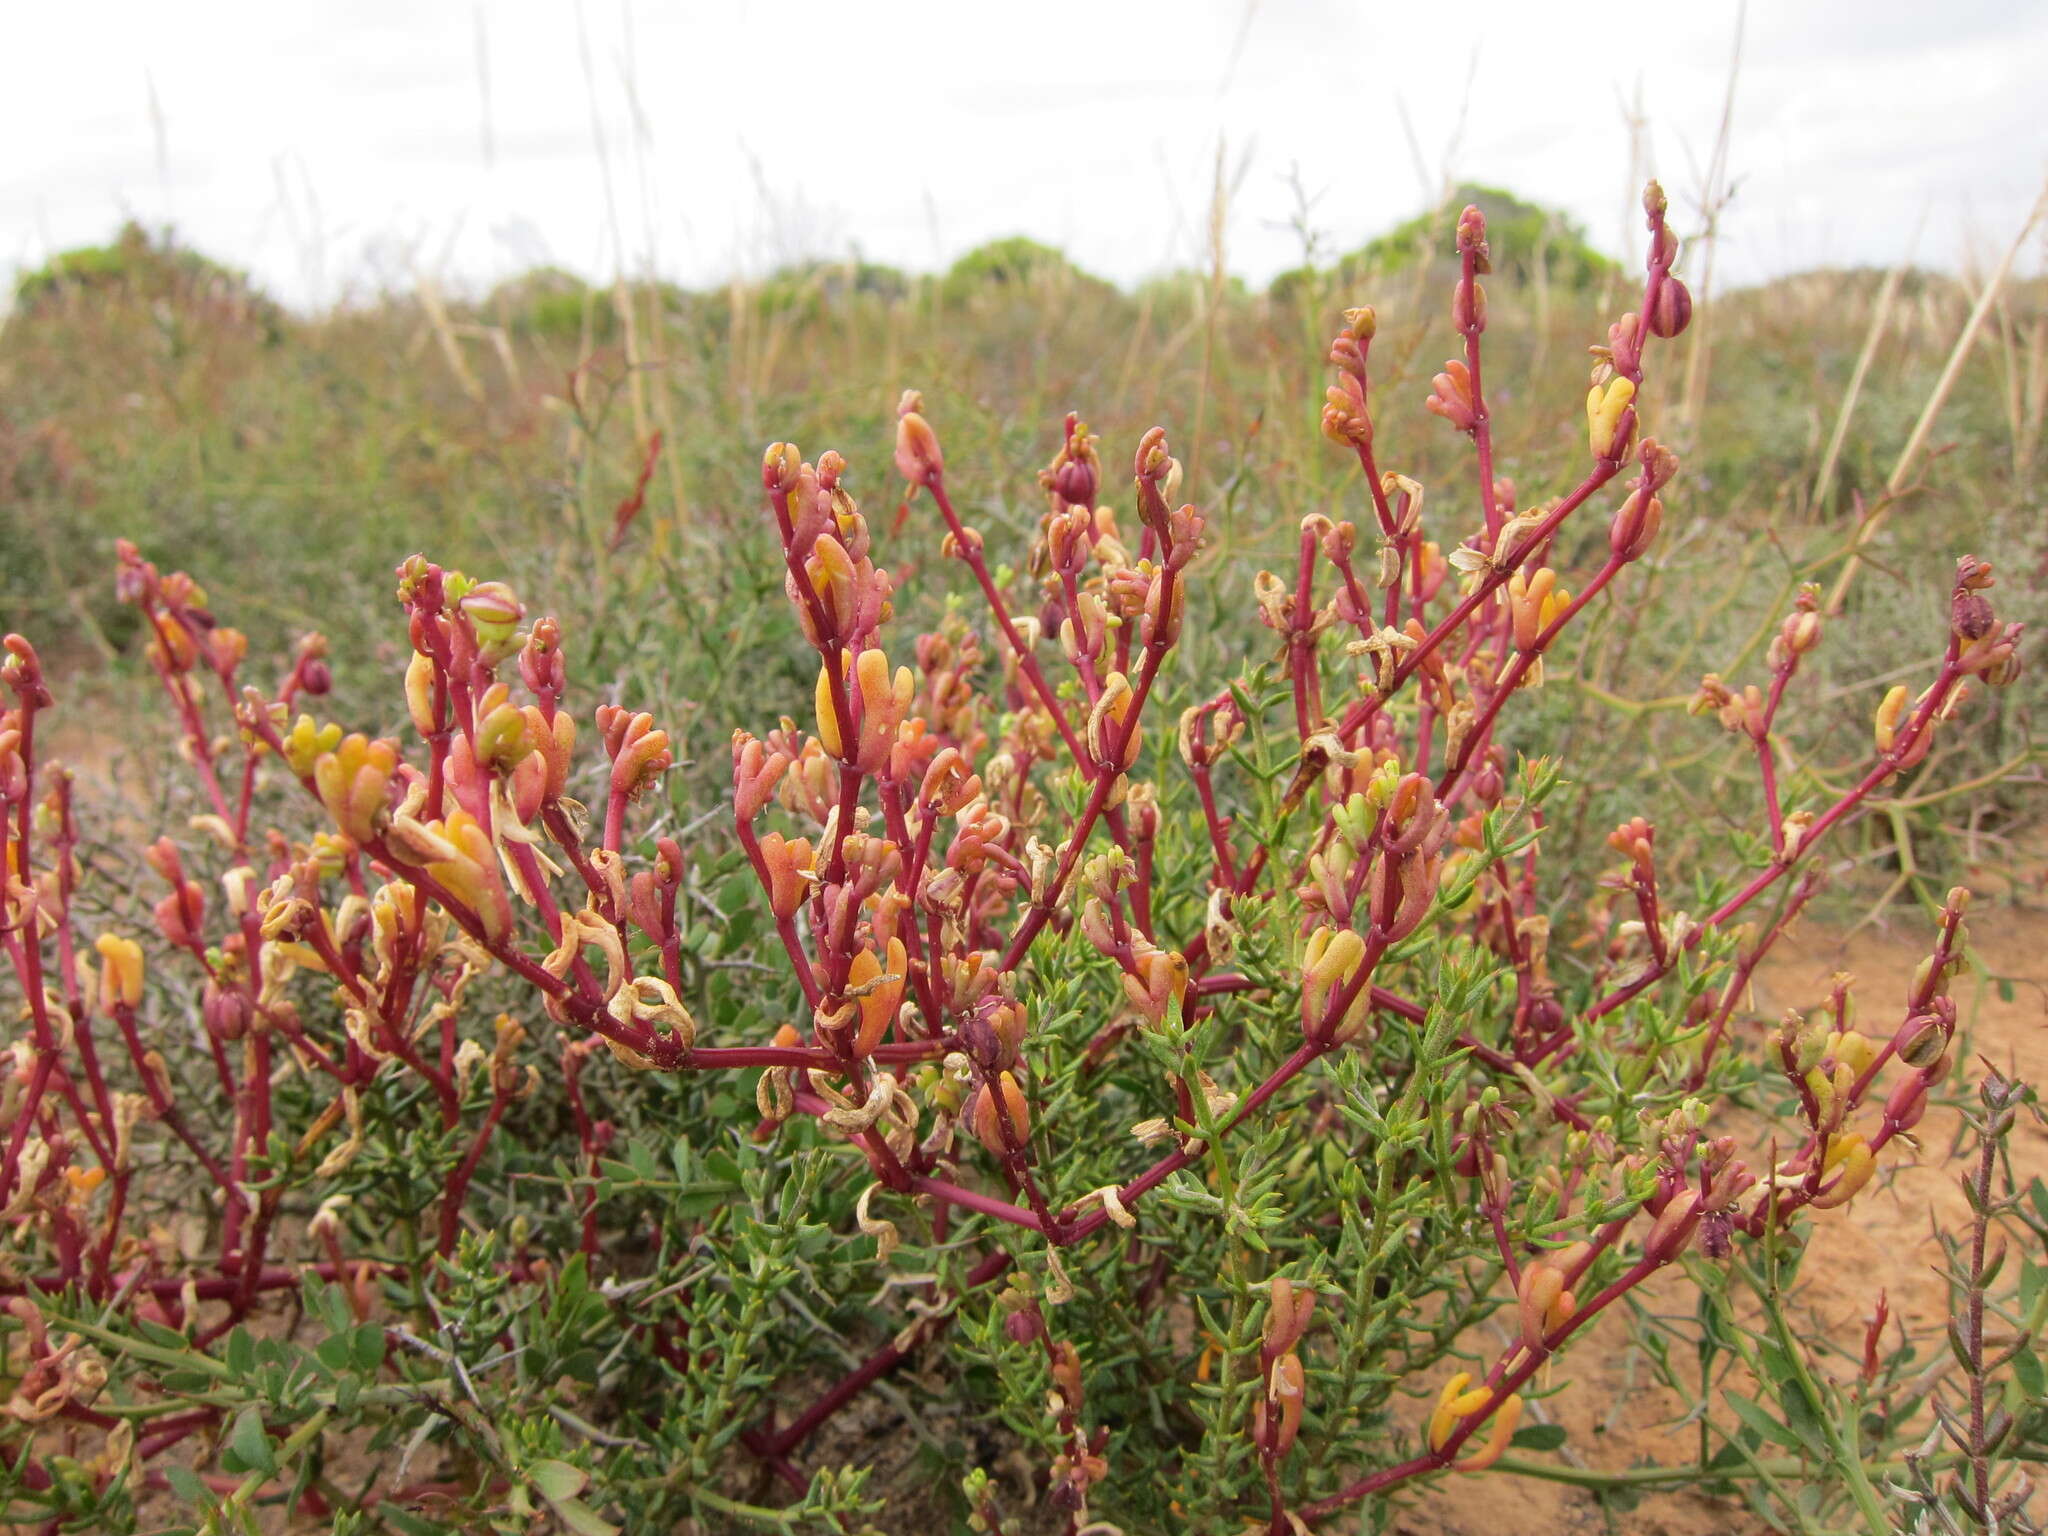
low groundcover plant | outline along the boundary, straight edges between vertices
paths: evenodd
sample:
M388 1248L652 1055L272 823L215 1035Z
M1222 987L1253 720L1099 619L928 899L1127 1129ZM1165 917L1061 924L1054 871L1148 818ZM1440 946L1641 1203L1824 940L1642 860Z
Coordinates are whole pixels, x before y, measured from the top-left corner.
M1810 592L1784 617L1757 682L1704 680L1696 708L1754 746L1759 804L1725 871L1668 868L1647 815L1617 826L1595 897L1555 935L1543 834L1571 764L1509 749L1510 704L1540 687L1558 637L1656 547L1678 458L1642 430L1648 357L1691 313L1655 186L1644 292L1594 351L1580 482L1526 506L1492 463L1483 218L1461 220L1453 317L1464 345L1423 404L1474 446L1475 485L1434 495L1385 464L1368 378L1375 314L1352 309L1334 340L1323 432L1361 468L1361 518L1307 517L1291 567L1254 585L1269 655L1203 678L1180 657L1206 532L1161 429L1140 440L1118 505L1095 437L1069 416L1024 568L991 567L918 396L903 398L894 465L979 594L912 639L892 632L900 598L840 455L770 447L761 484L816 686L789 718L732 736L728 829L669 821L658 787L680 744L626 703L571 715L563 629L508 590L413 558L400 567L409 743L320 722L325 649L311 638L269 690L195 584L122 545L119 572L205 802L188 840L148 842L154 931L130 927L37 735L53 699L32 646L8 636L0 735L7 955L19 984L20 1030L4 1063L5 1518L60 1529L130 1529L151 1510L248 1531L264 1506L337 1529L858 1529L878 1507L853 1455L805 1463L858 1403L938 1460L975 1529L1302 1531L1372 1525L1397 1489L1495 1466L1563 1377L1557 1357L1659 1271L1789 1245L1864 1192L1949 1079L1967 892L1950 893L1908 996L1756 1030L1745 1012L1750 977L1818 888L1814 850L2019 666L1982 560L1958 561L1947 644L1931 675L1883 695L1861 777L1831 788L1787 766L1780 715L1827 623ZM1790 1106L1767 1145L1739 1146L1720 1114L1732 1093ZM1982 1477L1958 1506L1989 1519Z

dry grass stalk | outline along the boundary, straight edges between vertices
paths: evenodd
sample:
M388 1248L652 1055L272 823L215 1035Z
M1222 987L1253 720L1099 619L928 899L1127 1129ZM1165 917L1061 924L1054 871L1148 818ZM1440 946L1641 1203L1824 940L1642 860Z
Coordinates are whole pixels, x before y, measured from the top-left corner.
M422 273L417 279L417 296L442 355L463 391L471 400L481 403L485 397L483 386L468 366L441 295L438 281Z
M1817 510L1823 508L1830 493L1845 439L1879 343L1885 332L1906 266L1903 262L1889 270L1876 299L1870 326L1850 379L1812 492L1810 505Z
M1839 613L1849 588L1862 565L1862 552L1887 516L1926 443L1931 429L1959 376L1982 327L2005 284L2013 264L2037 223L2048 210L2048 181L2044 184L2023 224L1983 288L1914 427L1876 504L1857 529L1845 564L1829 594L1826 612Z

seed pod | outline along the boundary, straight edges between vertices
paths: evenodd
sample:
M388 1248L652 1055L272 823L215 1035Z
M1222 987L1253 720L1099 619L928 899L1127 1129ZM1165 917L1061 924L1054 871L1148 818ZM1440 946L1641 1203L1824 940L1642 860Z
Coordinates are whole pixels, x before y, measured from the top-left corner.
M1651 333L1663 339L1675 338L1687 328L1692 314L1693 302L1688 288L1681 280L1667 275L1660 285L1656 300L1650 310L1649 321Z
M1947 1034L1938 1018L1930 1013L1916 1014L1902 1026L1897 1037L1897 1055L1906 1065L1923 1070L1937 1060L1947 1046Z
M1853 1029L1830 1034L1826 1043L1826 1052L1838 1062L1847 1064L1854 1073L1859 1075L1868 1068L1875 1055L1875 1048L1867 1038Z
M487 658L508 656L515 629L525 610L509 586L499 581L486 581L473 586L461 599L458 606L463 616L469 620L480 650Z
M794 1097L790 1082L790 1068L782 1066L768 1068L763 1071L757 1085L756 1101L758 1110L764 1120L777 1123L787 1119L794 1109Z

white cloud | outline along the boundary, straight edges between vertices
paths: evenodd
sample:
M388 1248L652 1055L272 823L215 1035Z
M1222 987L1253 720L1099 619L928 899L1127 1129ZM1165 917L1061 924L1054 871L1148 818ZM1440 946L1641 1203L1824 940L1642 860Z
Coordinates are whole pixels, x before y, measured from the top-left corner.
M686 283L857 247L872 258L929 268L986 238L1021 231L1063 246L1083 265L1122 280L1201 259L1217 142L1246 169L1228 228L1231 266L1258 280L1298 259L1287 174L1297 169L1332 249L1345 249L1413 212L1424 197L1401 117L1411 120L1428 173L1483 179L1568 208L1608 247L1620 246L1629 148L1618 102L1641 86L1653 162L1683 211L1718 124L1736 12L1731 3L1598 10L1483 0L1463 7L1230 0L1098 5L1078 13L954 3L597 4L494 3L476 7L380 0L305 0L184 7L111 0L94 7L36 7L10 18L10 68L0 93L0 263L104 238L124 215L175 222L187 238L300 302L328 302L373 268L402 281L407 262L482 285L546 254L594 274L649 259ZM1729 163L1739 182L1720 269L1733 282L1818 263L1896 261L1916 236L1920 259L1956 265L2008 239L2048 164L2035 98L2048 49L2048 10L1977 0L1930 4L1821 0L1751 6ZM152 85L163 116L162 161L149 102Z

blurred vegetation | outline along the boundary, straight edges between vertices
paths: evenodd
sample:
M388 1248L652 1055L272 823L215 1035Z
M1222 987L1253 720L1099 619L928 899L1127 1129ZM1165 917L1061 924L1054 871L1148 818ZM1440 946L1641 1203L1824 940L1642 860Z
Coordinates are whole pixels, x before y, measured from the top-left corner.
M653 284L592 285L559 269L536 269L467 304L421 292L317 317L289 315L224 266L131 226L108 248L65 255L24 280L0 340L0 623L33 635L59 671L87 689L129 687L138 643L110 579L112 539L129 535L163 566L193 570L268 654L315 625L331 636L344 720L368 681L402 664L388 573L410 551L513 582L536 610L560 613L581 648L575 672L674 721L693 757L674 778L679 813L700 809L723 782L722 742L733 725L765 726L796 675L775 550L759 519L758 453L771 439L840 450L915 604L915 566L938 558L936 527L920 505L896 528L892 414L901 389L922 389L960 496L999 549L1042 510L1035 481L1073 408L1105 437L1112 497L1124 455L1148 425L1165 424L1216 533L1193 590L1213 644L1263 647L1249 595L1253 572L1282 560L1305 513L1369 520L1355 466L1316 432L1327 340L1347 305L1378 307L1372 378L1381 400L1416 402L1455 343L1446 300L1451 221L1467 195L1489 209L1493 267L1486 367L1499 465L1526 504L1565 489L1581 471L1586 352L1627 303L1628 285L1567 221L1490 188L1473 188L1328 267L1286 274L1266 291L1182 272L1125 293L1024 237L990 242L931 279L860 260L803 263L710 292ZM1831 579L1941 372L1973 297L1960 280L1910 272L1897 284L1830 481L1817 499L1819 471L1881 301L1882 272L1818 272L1711 299L1647 384L1646 429L1682 454L1660 549L1563 662L1525 728L1629 743L1612 783L1582 785L1576 837L1640 807L1646 776L1713 825L1748 816L1713 793L1738 746L1681 709L1704 671L1750 681L1769 628L1801 581ZM1936 651L1951 560L1967 550L2000 562L2002 612L2038 610L2045 562L2035 474L2048 343L2048 289L2038 280L2010 288L1941 411L1928 456L1874 541L1809 685L1849 760L1884 684ZM1447 546L1477 521L1468 442L1423 412L1383 408L1380 461L1429 485L1428 525ZM1995 702L1991 722L1941 748L1921 779L1946 784L2006 766L2028 779L2038 675ZM1916 843L1960 835L1973 855L1994 853L2025 792L2013 785L1955 824L1933 800L1862 853L1887 875L1917 868ZM643 508L616 554L606 542L658 431L664 440ZM1570 527L1554 562L1566 573L1597 562L1603 512ZM1702 346L1699 419L1682 419L1682 378Z
M606 341L615 333L615 317L603 293L575 274L554 265L534 268L494 286L478 308L516 335L574 340L589 326L595 326Z
M278 305L255 289L246 275L178 243L169 232L153 233L134 221L127 222L108 245L70 249L18 278L13 307L31 313L83 295L111 293L156 304L174 304L188 307L223 306L247 311L262 321L271 340L280 340L284 313Z
M1624 275L1620 264L1594 247L1581 226L1567 214L1523 201L1503 189L1466 182L1452 189L1436 208L1412 218L1324 266L1307 264L1284 271L1270 289L1277 301L1314 304L1331 290L1374 291L1387 280L1420 274L1447 287L1456 277L1455 230L1464 207L1476 206L1486 215L1495 285L1504 282L1546 294L1553 287L1575 293L1615 284Z
M1114 291L1111 286L1081 270L1056 249L1021 235L992 240L960 256L939 284L944 298L954 303L968 301L992 292L1012 295L1033 291L1043 294L1077 290L1099 297Z
M1340 270L1397 273L1419 264L1448 262L1454 246L1456 224L1464 206L1477 206L1486 217L1495 274L1521 282L1545 280L1570 288L1585 288L1620 275L1619 264L1592 247L1581 225L1560 212L1528 203L1499 188L1466 182L1453 190L1439 209L1410 219L1339 261Z

